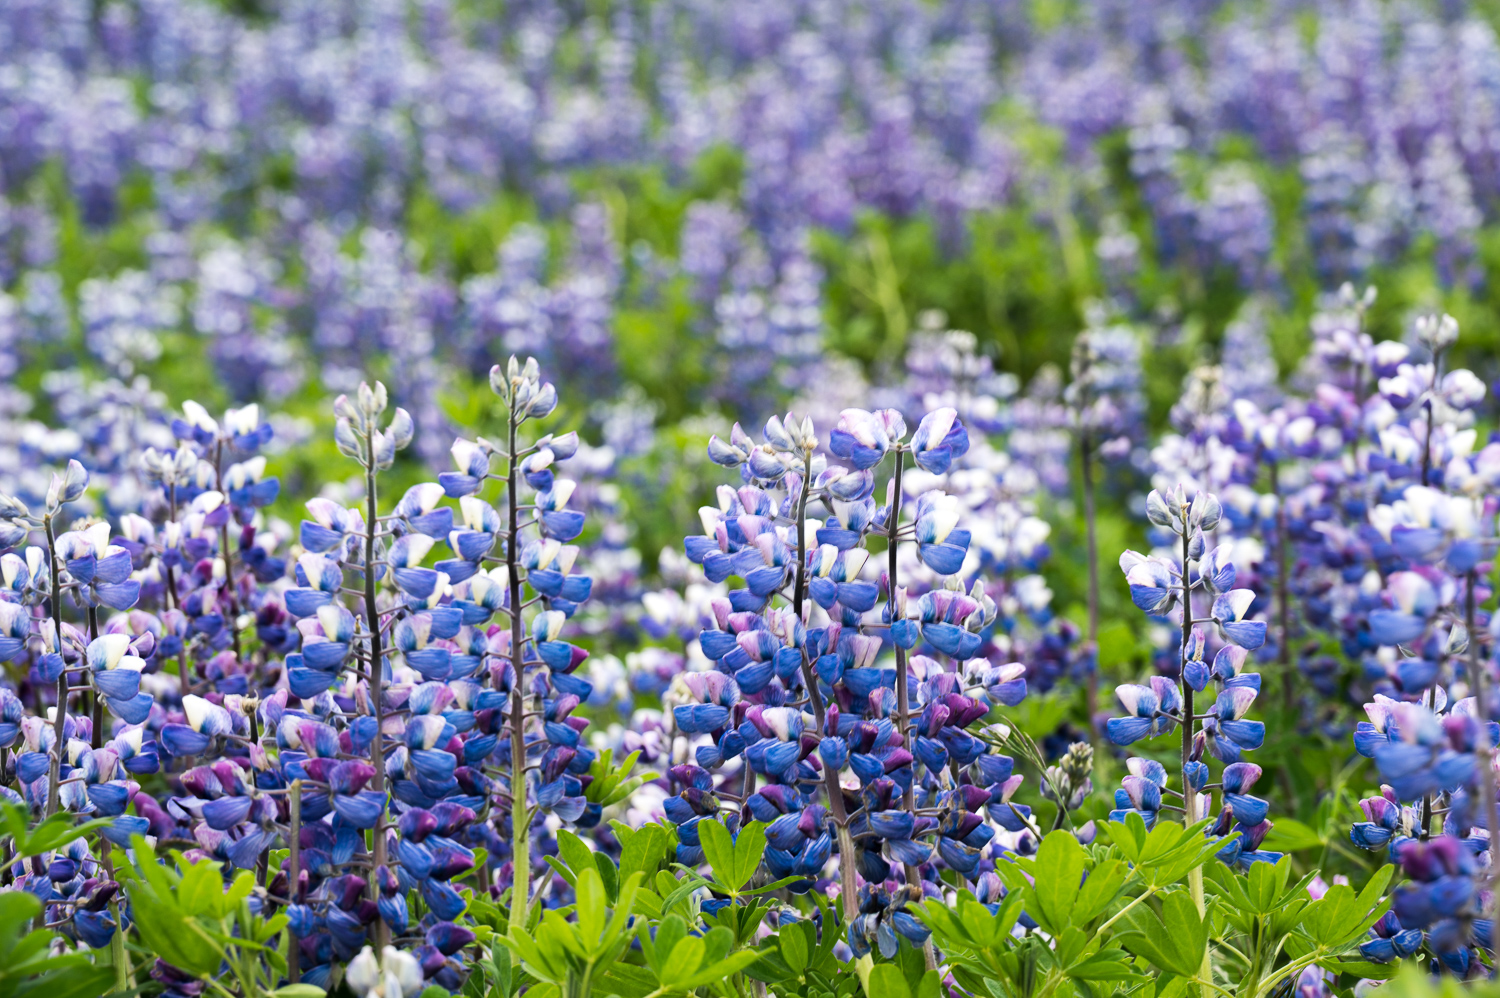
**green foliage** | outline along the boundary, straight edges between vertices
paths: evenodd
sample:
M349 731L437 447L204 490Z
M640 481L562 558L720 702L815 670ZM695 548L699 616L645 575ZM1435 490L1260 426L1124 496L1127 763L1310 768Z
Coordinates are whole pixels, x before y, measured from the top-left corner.
M734 933L725 927L716 927L699 936L688 935L686 921L677 915L672 915L657 926L655 939L643 928L638 937L649 968L659 983L657 994L686 993L716 981L721 981L746 969L760 958L755 951L730 952L736 941Z
M620 886L614 903L610 903L604 881L597 869L591 867L576 873L574 884L576 903L571 909L577 920L569 922L562 910L546 910L534 933L512 926L501 942L520 959L523 968L536 980L553 985L567 996L589 995L592 980L615 961L630 943L630 917L642 876L634 873Z
M1192 870L1204 865L1221 848L1218 840L1205 838L1203 834L1210 822L1206 820L1187 827L1168 822L1159 822L1148 832L1140 815L1129 813L1124 823L1111 823L1107 829L1115 848L1134 867L1140 882L1149 887L1160 889L1179 881Z
M74 816L65 812L54 814L30 828L30 811L24 805L5 803L0 806L0 843L9 840L13 859L23 859L59 850L73 841L112 823L110 819L101 819L75 824Z
M1198 913L1194 902L1187 892L1178 890L1163 895L1160 915L1148 906L1135 907L1123 920L1119 940L1130 951L1144 957L1163 970L1182 977L1194 977L1198 972L1207 949L1208 924Z
M218 863L206 860L190 863L183 854L174 850L170 864L159 861L153 848L139 835L133 838L136 866L119 868L117 874L128 889L140 939L147 949L182 971L205 980L220 976L226 964L242 998L276 995L280 998L305 998L321 994L321 990L300 984L301 991L276 990L276 985L286 972L285 955L276 948L288 921L283 913L267 919L252 915L247 900L256 886L254 873L240 870L226 886L224 872Z
M712 869L715 884L731 892L736 892L748 885L758 867L766 845L764 826L759 822L752 822L741 828L738 835L732 839L727 827L716 821L699 822L699 832L704 853Z
M95 998L108 990L113 975L109 966L94 966L87 952L77 952L54 956L48 950L55 934L44 928L29 928L42 913L42 903L31 893L20 891L0 892L0 998L20 998L33 995L48 998Z
M759 959L746 970L750 977L776 987L779 992L802 995L847 994L858 984L851 975L841 975L842 965L833 954L838 937L835 911L821 895L813 894L813 901L821 917L822 930L810 920L782 920L778 933L765 941L758 950Z
M646 776L629 777L640 755L638 751L633 753L617 767L612 763L613 749L606 749L592 763L589 771L593 779L585 790L585 796L588 801L608 807L626 799L646 781Z

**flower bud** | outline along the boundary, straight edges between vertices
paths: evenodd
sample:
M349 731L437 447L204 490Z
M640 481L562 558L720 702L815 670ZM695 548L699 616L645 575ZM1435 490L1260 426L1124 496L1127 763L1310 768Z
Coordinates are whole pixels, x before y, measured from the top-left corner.
M1204 532L1211 532L1216 529L1222 517L1222 505L1215 494L1200 491L1195 497L1192 503L1190 517L1192 524Z
M1456 343L1459 332L1458 322L1450 315L1445 314L1440 317L1429 315L1418 319L1416 329L1417 336L1420 342L1436 355Z
M403 408L397 408L390 424L386 432L393 442L396 450L404 450L411 442L414 435L414 423L409 413Z
M342 417L336 420L334 434L335 443L340 453L347 457L358 459L362 458L358 439L349 420Z
M395 438L388 433L376 431L372 441L372 449L375 465L378 470L389 469L394 463L396 449Z
M1148 519L1153 525L1164 528L1170 528L1174 527L1172 512L1159 490L1153 489L1148 495L1146 502L1146 510Z

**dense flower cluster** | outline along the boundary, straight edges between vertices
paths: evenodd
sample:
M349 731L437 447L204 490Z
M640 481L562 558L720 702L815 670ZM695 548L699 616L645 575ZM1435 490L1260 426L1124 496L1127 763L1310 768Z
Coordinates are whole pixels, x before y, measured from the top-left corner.
M902 901L940 893L938 871L944 867L971 881L980 876L986 847L999 831L1025 834L1030 809L1010 803L1020 778L979 727L995 705L1015 705L1026 695L1025 666L992 662L996 606L980 581L962 585L973 535L959 526L964 510L956 498L935 489L912 494L921 476L944 476L971 448L968 432L952 407L928 412L911 436L896 410L844 410L828 438L826 458L810 419L771 417L758 445L736 425L728 441L714 437L708 451L715 462L741 470L742 487L721 486L719 505L702 509L703 534L686 539L686 552L712 583L738 577L745 585L709 599L710 626L696 637L710 670L685 674L671 724L695 742L694 762L673 767L664 812L678 827L680 860L699 862L695 826L714 817L725 801L740 805L738 819L768 822L768 869L800 892L812 888L835 853L850 946L858 954L877 944L889 957L899 934L920 943L927 931L902 908ZM931 585L918 596L903 584L903 545L911 546ZM884 504L875 501L877 469L894 457Z

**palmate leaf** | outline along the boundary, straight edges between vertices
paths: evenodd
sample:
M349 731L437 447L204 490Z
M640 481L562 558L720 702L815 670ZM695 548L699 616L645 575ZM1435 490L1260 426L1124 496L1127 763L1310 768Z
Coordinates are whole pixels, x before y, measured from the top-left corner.
M1186 828L1171 822L1160 822L1148 832L1139 814L1129 813L1124 822L1110 822L1104 828L1111 841L1133 868L1140 881L1148 886L1162 888L1180 881L1189 871L1207 863L1222 845L1222 839L1207 837L1203 834L1213 819L1206 819Z
M737 837L733 836L721 822L703 819L698 825L700 840L706 858L711 866L715 883L730 893L737 893L749 884L758 868L766 846L766 839L763 822L751 822L741 827Z
M1045 837L1035 856L1028 861L997 864L996 871L1009 890L1020 894L1026 910L1046 932L1055 935L1074 925L1083 926L1099 917L1119 895L1131 872L1127 863L1116 859L1107 859L1089 868L1089 855L1072 834L1058 829Z
M250 940L238 940L223 930L222 922L254 888L254 876L244 870L225 891L219 864L211 861L189 862L181 853L173 852L176 870L159 863L153 850L140 835L134 837L136 866L117 868L117 875L127 882L138 932L144 945L168 962L198 977L207 977L218 971L227 948L232 945L253 945Z
M649 878L654 875L675 851L675 832L659 823L648 824L634 830L620 822L611 822L617 837L621 844L620 875L628 877L631 873L639 872Z
M591 765L588 773L594 778L585 789L585 798L590 802L607 807L627 798L645 782L645 777L629 777L640 755L639 751L633 753L618 766L612 764L612 750L606 748Z
M1308 905L1302 912L1300 928L1314 943L1332 950L1340 949L1364 938L1366 932L1390 906L1389 898L1382 900L1382 896L1394 873L1394 867L1387 865L1378 870L1358 896L1349 886L1337 884L1329 888L1323 898Z
M1195 904L1186 891L1179 890L1163 896L1161 916L1143 904L1130 911L1121 922L1126 927L1116 935L1116 940L1128 950L1147 959L1161 969L1180 976L1190 978L1198 974L1207 945L1208 924L1197 912Z

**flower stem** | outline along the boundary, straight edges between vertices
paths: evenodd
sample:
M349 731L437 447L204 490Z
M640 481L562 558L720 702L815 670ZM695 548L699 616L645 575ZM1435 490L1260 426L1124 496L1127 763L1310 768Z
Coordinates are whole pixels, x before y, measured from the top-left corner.
M372 426L367 437L365 554L364 577L365 587L364 598L369 636L369 652L370 692L376 727L371 748L372 763L374 767L373 789L382 795L382 805L374 827L372 859L377 868L386 865L385 820L388 804L385 798L385 764L383 748L383 691L384 667L381 629L377 601L377 583L375 563L376 534L378 530L377 461L375 450L375 434ZM382 917L375 920L377 948L389 945L389 928ZM378 877L372 876L370 882L373 898L378 900L379 892ZM239 637L236 629L235 642L237 658L239 653ZM226 573L229 562L226 551Z
M301 810L301 780L294 780L290 786L289 805L290 837L289 846L289 879L287 891L289 902L296 903L300 882L301 862L300 850ZM289 982L294 984L300 982L300 944L287 927L288 951L287 961Z
M838 772L831 767L824 767L824 779L839 846L840 900L846 926L851 925L858 911L857 886L854 843L848 829L848 818ZM804 607L807 586L806 571L807 560L806 507L810 495L812 478L812 451L804 452L804 464L796 510L797 560L794 590L793 609L799 621L804 621ZM825 735L826 711L818 684L818 679L804 645L802 652L802 670L820 737Z
M1188 768L1192 755L1194 738L1193 705L1194 691L1187 681L1185 671L1192 624L1191 580L1189 571L1191 532L1186 526L1188 522L1186 506L1183 510L1184 531L1181 537L1181 591L1182 609L1181 642L1179 652L1179 684L1183 706L1181 757L1185 826L1195 825L1203 817L1198 813L1199 795L1189 785ZM1201 866L1196 866L1188 874L1189 891L1200 918L1206 914L1203 872ZM1212 976L1212 962L1206 948L1200 973L1203 998L1209 998Z
M115 973L115 987L117 991L124 992L130 990L132 973L127 950L125 944L125 930L122 920L119 901L110 901L111 914L116 926L110 942L111 957Z
M54 745L50 755L48 793L45 816L50 816L58 811L60 800L61 760L64 749L64 731L68 699L68 681L66 668L59 675L57 682L57 699L54 721ZM54 650L62 659L62 613L61 576L62 566L57 557L55 531L52 512L43 517L51 570L51 608L54 627Z
M1098 709L1099 676L1098 672L1099 582L1097 547L1095 485L1093 475L1093 451L1091 437L1086 430L1081 434L1080 447L1086 538L1086 551L1088 573L1087 610L1087 653L1095 656L1094 668L1089 671L1085 693L1085 702L1090 741L1097 750L1099 746L1099 734L1095 720Z
M505 552L509 595L512 677L510 733L512 856L513 880L509 926L522 931L527 924L530 880L529 830L530 825L526 789L526 774L524 663L524 636L521 615L521 584L519 576L519 508L517 473L517 438L518 416L513 390L508 412L507 495L509 529Z
M893 497L887 521L889 540L887 551L888 585L891 625L897 623L898 551L898 540L903 493L904 450L899 445L894 448ZM898 716L898 731L902 739L902 745L910 752L909 683L907 669L906 649L895 641L896 665L896 693ZM910 814L916 815L914 781L916 764L913 760L913 780L908 782L903 792L903 807ZM920 870L913 864L907 863L903 865L904 879L907 886L921 890ZM935 970L937 965L934 946L929 938L924 942L923 949L927 970Z
M225 569L225 588L228 604L228 620L236 660L242 661L242 649L238 623L238 597L232 568L233 554L229 545L229 518L220 527L221 535L221 548ZM215 462L216 478L219 490L227 499L228 492L224 485L223 470L223 443L221 439L215 446ZM373 434L370 439L371 463L367 473L372 483L374 474L373 451ZM373 521L368 531L373 535L374 527Z
M1272 491L1276 501L1276 552L1277 564L1276 593L1278 609L1278 661L1283 691L1285 709L1290 716L1295 709L1294 696L1295 678L1291 663L1289 616L1289 573L1287 540L1288 526L1283 495L1280 488L1279 463L1273 460L1270 464L1270 479Z
M896 624L898 576L898 534L903 496L903 473L904 453L898 446L895 450L895 464L893 476L893 497L887 520L889 539L887 551L887 569L890 613L892 625ZM910 750L909 686L905 648L895 642L896 668L895 686L898 718L898 729L904 747ZM908 813L916 813L914 781L910 781L903 791L903 806ZM920 883L920 875L915 865L908 863L904 865L906 883L917 887Z
M1471 693L1475 700L1475 714L1479 721L1477 726L1478 786L1485 827L1492 830L1495 823L1495 783L1493 767L1493 746L1489 745L1486 725L1490 716L1483 665L1481 661L1478 636L1475 630L1477 573L1472 567L1465 577L1465 624L1468 635L1468 668ZM1500 927L1493 926L1493 921L1500 910L1500 899L1494 896L1495 874L1492 867L1488 877L1491 899L1486 908L1486 917L1492 920L1491 949L1500 939Z
M103 747L103 730L104 722L102 697L96 691L91 693L90 698L92 702L91 709L92 726L91 735L91 746L96 749ZM97 608L91 605L87 609L87 622L89 638L91 643L99 637Z

